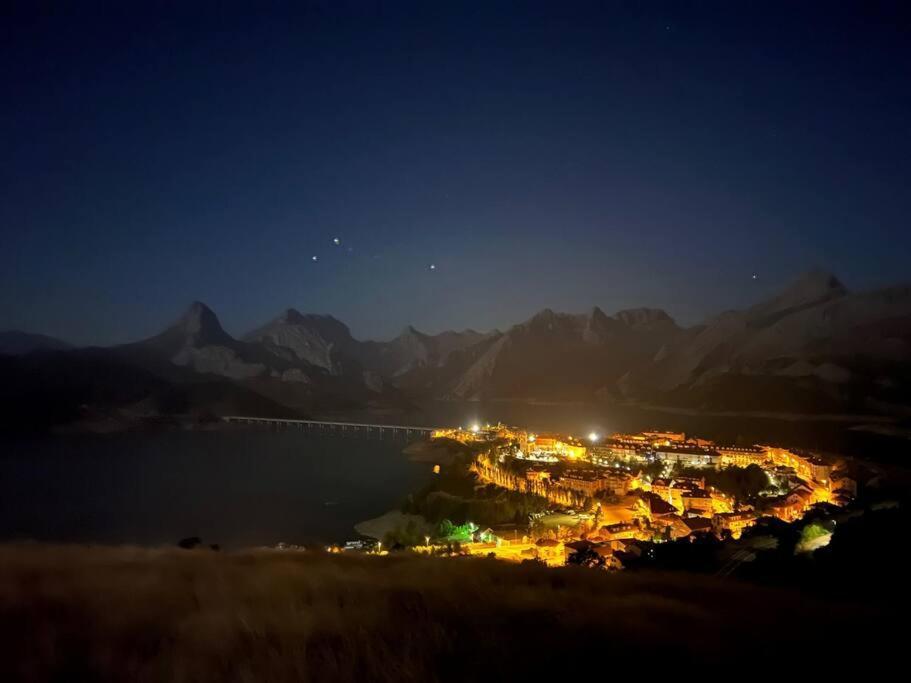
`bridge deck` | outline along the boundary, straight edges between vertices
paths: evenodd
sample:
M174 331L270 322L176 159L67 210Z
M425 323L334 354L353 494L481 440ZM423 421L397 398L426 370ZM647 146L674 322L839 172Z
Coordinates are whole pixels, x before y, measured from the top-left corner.
M251 424L272 424L305 425L371 429L382 430L386 429L391 430L421 432L431 432L437 428L418 426L381 424L315 420L294 419L286 418L270 418L247 416L225 416L221 419L227 422Z

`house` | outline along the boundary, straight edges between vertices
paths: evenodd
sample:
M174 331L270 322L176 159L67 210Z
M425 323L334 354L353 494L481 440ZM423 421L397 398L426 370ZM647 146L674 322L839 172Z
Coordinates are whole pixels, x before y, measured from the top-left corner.
M656 494L679 510L683 510L687 507L684 501L685 497L694 491L704 490L705 484L705 479L701 477L678 477L673 479L659 478L653 480L650 487L652 492Z
M754 512L750 511L739 511L741 512L722 513L715 515L711 520L713 532L718 536L722 537L726 531L735 539L741 536L743 530L755 524L757 518Z
M696 516L694 517L686 517L682 519L689 529L691 534L712 533L714 526L713 519Z
M711 516L714 511L714 501L710 494L704 489L695 489L682 494L682 506L684 510L697 512L706 516Z
M491 528L482 529L475 530L472 534L472 541L479 543L497 543L499 539Z
M654 523L654 527L659 533L666 534L672 540L676 540L687 537L692 533L691 529L684 518L677 514L671 514L662 518Z
M641 492L640 497L642 501L646 518L650 521L658 520L669 515L676 514L678 511L676 507L660 498L657 494L650 492Z
M832 473L831 478L831 487L833 491L840 492L852 498L856 497L857 493L857 482L842 471L837 471Z
M788 494L771 499L766 502L766 506L769 513L773 516L785 521L794 521L800 518L806 510L812 503L812 491L804 486L798 486L791 490Z
M537 559L543 560L549 566L560 566L565 564L566 554L566 549L563 543L559 541L551 539L542 539L535 542L536 554Z
M634 539L640 530L639 526L635 524L626 522L602 526L599 536L606 541L611 541L627 539Z
M832 472L832 466L826 461L816 456L807 458L807 465L810 477L814 481L825 486L829 486Z

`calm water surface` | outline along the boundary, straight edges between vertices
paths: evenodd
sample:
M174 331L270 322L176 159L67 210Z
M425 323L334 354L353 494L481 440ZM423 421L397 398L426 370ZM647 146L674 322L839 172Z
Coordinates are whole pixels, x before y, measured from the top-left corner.
M235 546L339 540L357 537L352 525L389 510L430 477L429 464L412 463L401 452L407 441L349 436L310 435L295 431L184 432L43 438L0 442L0 540L23 539L75 542L170 544L186 536L200 536L207 543Z

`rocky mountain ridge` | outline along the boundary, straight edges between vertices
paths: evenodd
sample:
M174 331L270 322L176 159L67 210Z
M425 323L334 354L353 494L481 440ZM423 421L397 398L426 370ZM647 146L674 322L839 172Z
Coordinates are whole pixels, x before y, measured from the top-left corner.
M265 410L274 405L301 412L358 406L391 406L437 399L472 400L494 399L559 401L616 400L711 410L887 411L911 404L911 287L906 285L853 294L831 274L811 271L770 299L740 311L727 311L699 325L683 329L661 309L639 308L622 310L609 315L596 306L584 314L559 313L547 308L503 332L449 331L430 336L408 325L396 338L385 342L356 340L344 323L329 315L305 314L290 307L262 326L236 339L225 331L212 309L196 301L170 326L150 339L106 349L33 349L27 366L37 373L44 357L58 369L71 364L108 362L149 374L140 384L160 393L158 382L181 387L212 380L229 394L231 385L264 398ZM23 363L14 358L6 361L9 368Z

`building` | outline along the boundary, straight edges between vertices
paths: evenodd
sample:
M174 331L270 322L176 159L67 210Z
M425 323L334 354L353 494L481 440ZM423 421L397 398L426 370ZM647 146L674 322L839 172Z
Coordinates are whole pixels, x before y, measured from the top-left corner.
M798 487L787 494L766 501L767 512L772 515L784 521L790 522L799 519L810 506L812 503L812 492L804 488Z
M692 517L683 517L684 522L690 530L690 535L709 533L712 533L714 529L713 519L705 517L696 516Z
M842 472L833 472L830 480L834 500L840 504L844 504L856 498L857 494L857 482L853 479Z
M578 460L584 459L588 448L580 441L571 437L567 437L556 441L556 452L562 456L569 459Z
M606 541L613 541L636 538L640 530L639 526L635 524L627 522L624 522L603 526L598 535Z
M640 488L642 484L641 474L638 473L634 475L625 470L615 469L607 469L601 473L601 477L606 481L604 490L615 496L620 497L624 496L632 490Z
M716 450L694 446L662 446L655 447L655 455L658 460L669 463L679 464L686 467L717 467L720 461L720 455Z
M705 489L693 489L682 494L682 508L688 512L695 512L701 515L708 516L712 516L714 512L714 504L713 499Z
M557 434L543 433L541 434L529 434L527 438L528 442L528 446L530 450L536 450L555 452L557 451L557 444L560 438Z
M814 481L824 486L829 486L831 481L832 471L832 466L826 461L816 456L809 456L806 460L809 471L810 478Z
M674 444L678 444L682 445L686 440L686 435L682 432L654 431L648 431L640 433L645 440L655 446L661 445L666 446Z
M594 460L595 457L604 460L619 460L639 463L647 461L647 455L648 445L643 441L626 441L613 438L609 438L597 443L590 447L590 451Z
M639 492L639 502L636 506L635 512L636 516L643 518L651 522L657 521L669 515L677 514L678 510L673 504L669 503L653 492L644 492Z
M714 447L720 456L720 467L727 467L731 466L745 468L751 465L763 466L766 462L768 458L766 452L763 448L756 446L741 446L722 445Z
M532 482L542 482L546 480L551 480L551 473L549 470L538 467L532 467L525 471L527 481Z
M657 495L663 500L674 506L677 510L683 510L684 506L683 501L683 495L688 492L701 486L687 478L675 479L657 478L651 482L650 488L651 492Z
M733 497L714 489L709 491L712 501L712 507L714 514L732 512L735 501Z
M692 533L690 528L684 519L679 514L672 514L664 517L654 523L654 530L672 540L676 540L688 537Z
M638 488L641 481L638 477L624 470L612 469L601 470L593 469L571 469L562 475L556 483L560 486L573 490L589 497L594 497L599 493L608 493L619 497L625 495L631 490Z
M558 486L569 489L590 498L594 498L597 493L607 490L608 483L606 479L602 477L600 472L593 470L571 470L559 478L556 482Z
M742 511L740 512L734 512L717 514L711 519L712 529L717 536L722 537L726 532L730 533L732 538L739 538L742 534L743 530L755 524L757 518L754 512L750 511Z

